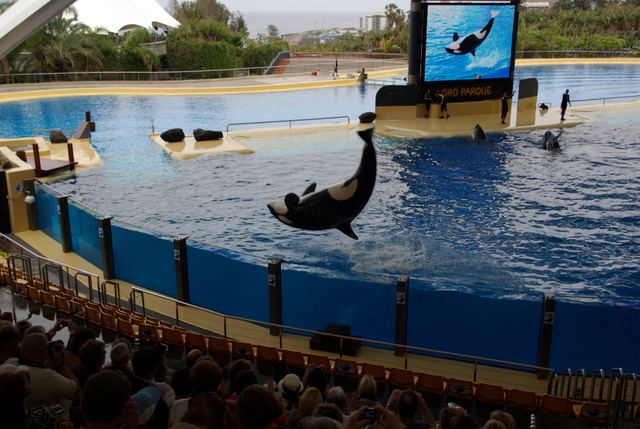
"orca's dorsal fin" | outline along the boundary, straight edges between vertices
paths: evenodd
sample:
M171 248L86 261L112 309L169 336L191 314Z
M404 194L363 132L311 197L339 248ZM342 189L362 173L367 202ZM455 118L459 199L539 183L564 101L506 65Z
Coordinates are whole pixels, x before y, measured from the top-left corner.
M342 232L346 235L356 240L358 240L359 239L352 229L350 223L346 223L339 225L335 228Z
M306 188L303 194L303 196L304 196L311 193L315 192L316 188L316 183L312 183Z
M457 32L456 31L453 35L453 40L454 42L458 40L459 38L459 36Z

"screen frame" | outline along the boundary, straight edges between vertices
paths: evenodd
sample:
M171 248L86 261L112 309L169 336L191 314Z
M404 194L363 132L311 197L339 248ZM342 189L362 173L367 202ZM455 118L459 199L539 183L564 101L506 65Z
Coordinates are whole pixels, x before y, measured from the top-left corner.
M459 94L471 94L471 95L455 97L461 99L477 99L500 98L504 91L511 91L513 87L513 81L515 69L516 51L519 14L519 0L490 1L484 0L450 1L445 0L441 1L427 1L421 3L420 19L421 25L420 37L421 41L420 52L420 68L418 82L421 89L429 88L433 89L444 88L466 88L477 87L479 84L492 87L490 93L484 93L480 95L474 95L472 91L454 91ZM432 80L426 80L427 76L427 35L428 13L430 6L456 7L485 6L493 6L497 7L514 6L513 21L511 31L511 47L508 76L499 78Z

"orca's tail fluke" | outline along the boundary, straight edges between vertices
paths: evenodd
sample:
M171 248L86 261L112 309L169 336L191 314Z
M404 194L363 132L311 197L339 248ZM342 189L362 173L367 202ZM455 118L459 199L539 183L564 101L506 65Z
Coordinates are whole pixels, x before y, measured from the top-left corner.
M491 10L491 17L492 19L499 15L500 13L500 11L495 10Z

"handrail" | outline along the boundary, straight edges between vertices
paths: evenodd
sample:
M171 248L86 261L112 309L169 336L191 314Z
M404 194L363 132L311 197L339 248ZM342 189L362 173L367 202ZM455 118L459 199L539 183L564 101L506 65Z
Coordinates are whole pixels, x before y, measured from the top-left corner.
M599 392L597 397L597 401L601 403L602 399L604 390L604 383L605 377L603 369L594 369L592 375L592 379L590 397L590 402L593 402L595 397L596 382L599 376L600 383Z
M598 98L584 99L572 100L572 103L582 102L597 101L602 101L602 105L606 105L605 104L607 100L616 99L638 99L640 98L640 94L635 94L637 95L619 96L615 96Z
M322 117L302 119L288 119L282 120L260 121L251 122L235 123L231 123L227 124L226 131L228 134L230 126L247 125L255 125L277 123L289 123L289 129L292 129L292 122L304 122L324 120L333 119L342 119L346 118L348 124L350 124L350 120L349 116L343 115L344 116Z
M322 332L323 336L333 337L342 340L353 340L392 348L401 347L418 352L433 354L480 362L491 364L497 364L538 371L547 371L550 375L553 371L553 368L542 367L519 363L450 352L411 346L403 345L381 341L362 338ZM226 320L229 319L263 326L280 328L280 332L279 336L282 337L284 330L293 331L306 334L316 334L320 331L294 327L228 315L193 304L183 302L171 297L155 292L132 286L131 293L148 294L152 296L176 303L176 317L178 317L178 307L188 307L192 309L205 312L223 318L226 326ZM405 368L408 358L407 352L405 353ZM476 381L475 374L473 381ZM226 331L224 337L227 338Z
M28 274L28 284L30 287L33 283L32 282L33 273L32 272L31 260L23 255L15 255L11 254L7 259L8 266L9 270L9 275L11 286L12 293L14 292L15 286L15 282L16 264L15 260L18 259L22 261L23 265L22 264L23 270L26 266Z
M93 274L81 271L77 271L74 276L74 281L76 296L79 296L78 280L78 276L81 275L86 276L86 277L88 281L88 285L87 286L89 290L89 298L92 302L93 300L93 278L99 277Z
M59 131L65 133L76 133L77 130L71 130L53 129L34 129L34 137L38 136L37 135L37 132L44 132Z
M65 291L63 271L61 265L56 263L45 263L40 267L41 273L44 283L45 290L49 291L49 273L48 269L51 268L57 271L60 284L60 289L63 293Z

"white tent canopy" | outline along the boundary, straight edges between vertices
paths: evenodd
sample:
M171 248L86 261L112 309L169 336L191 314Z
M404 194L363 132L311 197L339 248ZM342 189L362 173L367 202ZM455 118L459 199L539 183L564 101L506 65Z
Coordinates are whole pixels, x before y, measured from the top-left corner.
M120 31L138 27L148 28L151 27L177 27L181 24L176 20L154 0L77 0L74 5L78 13L78 20L92 28L101 27L106 28L109 32L116 33Z

